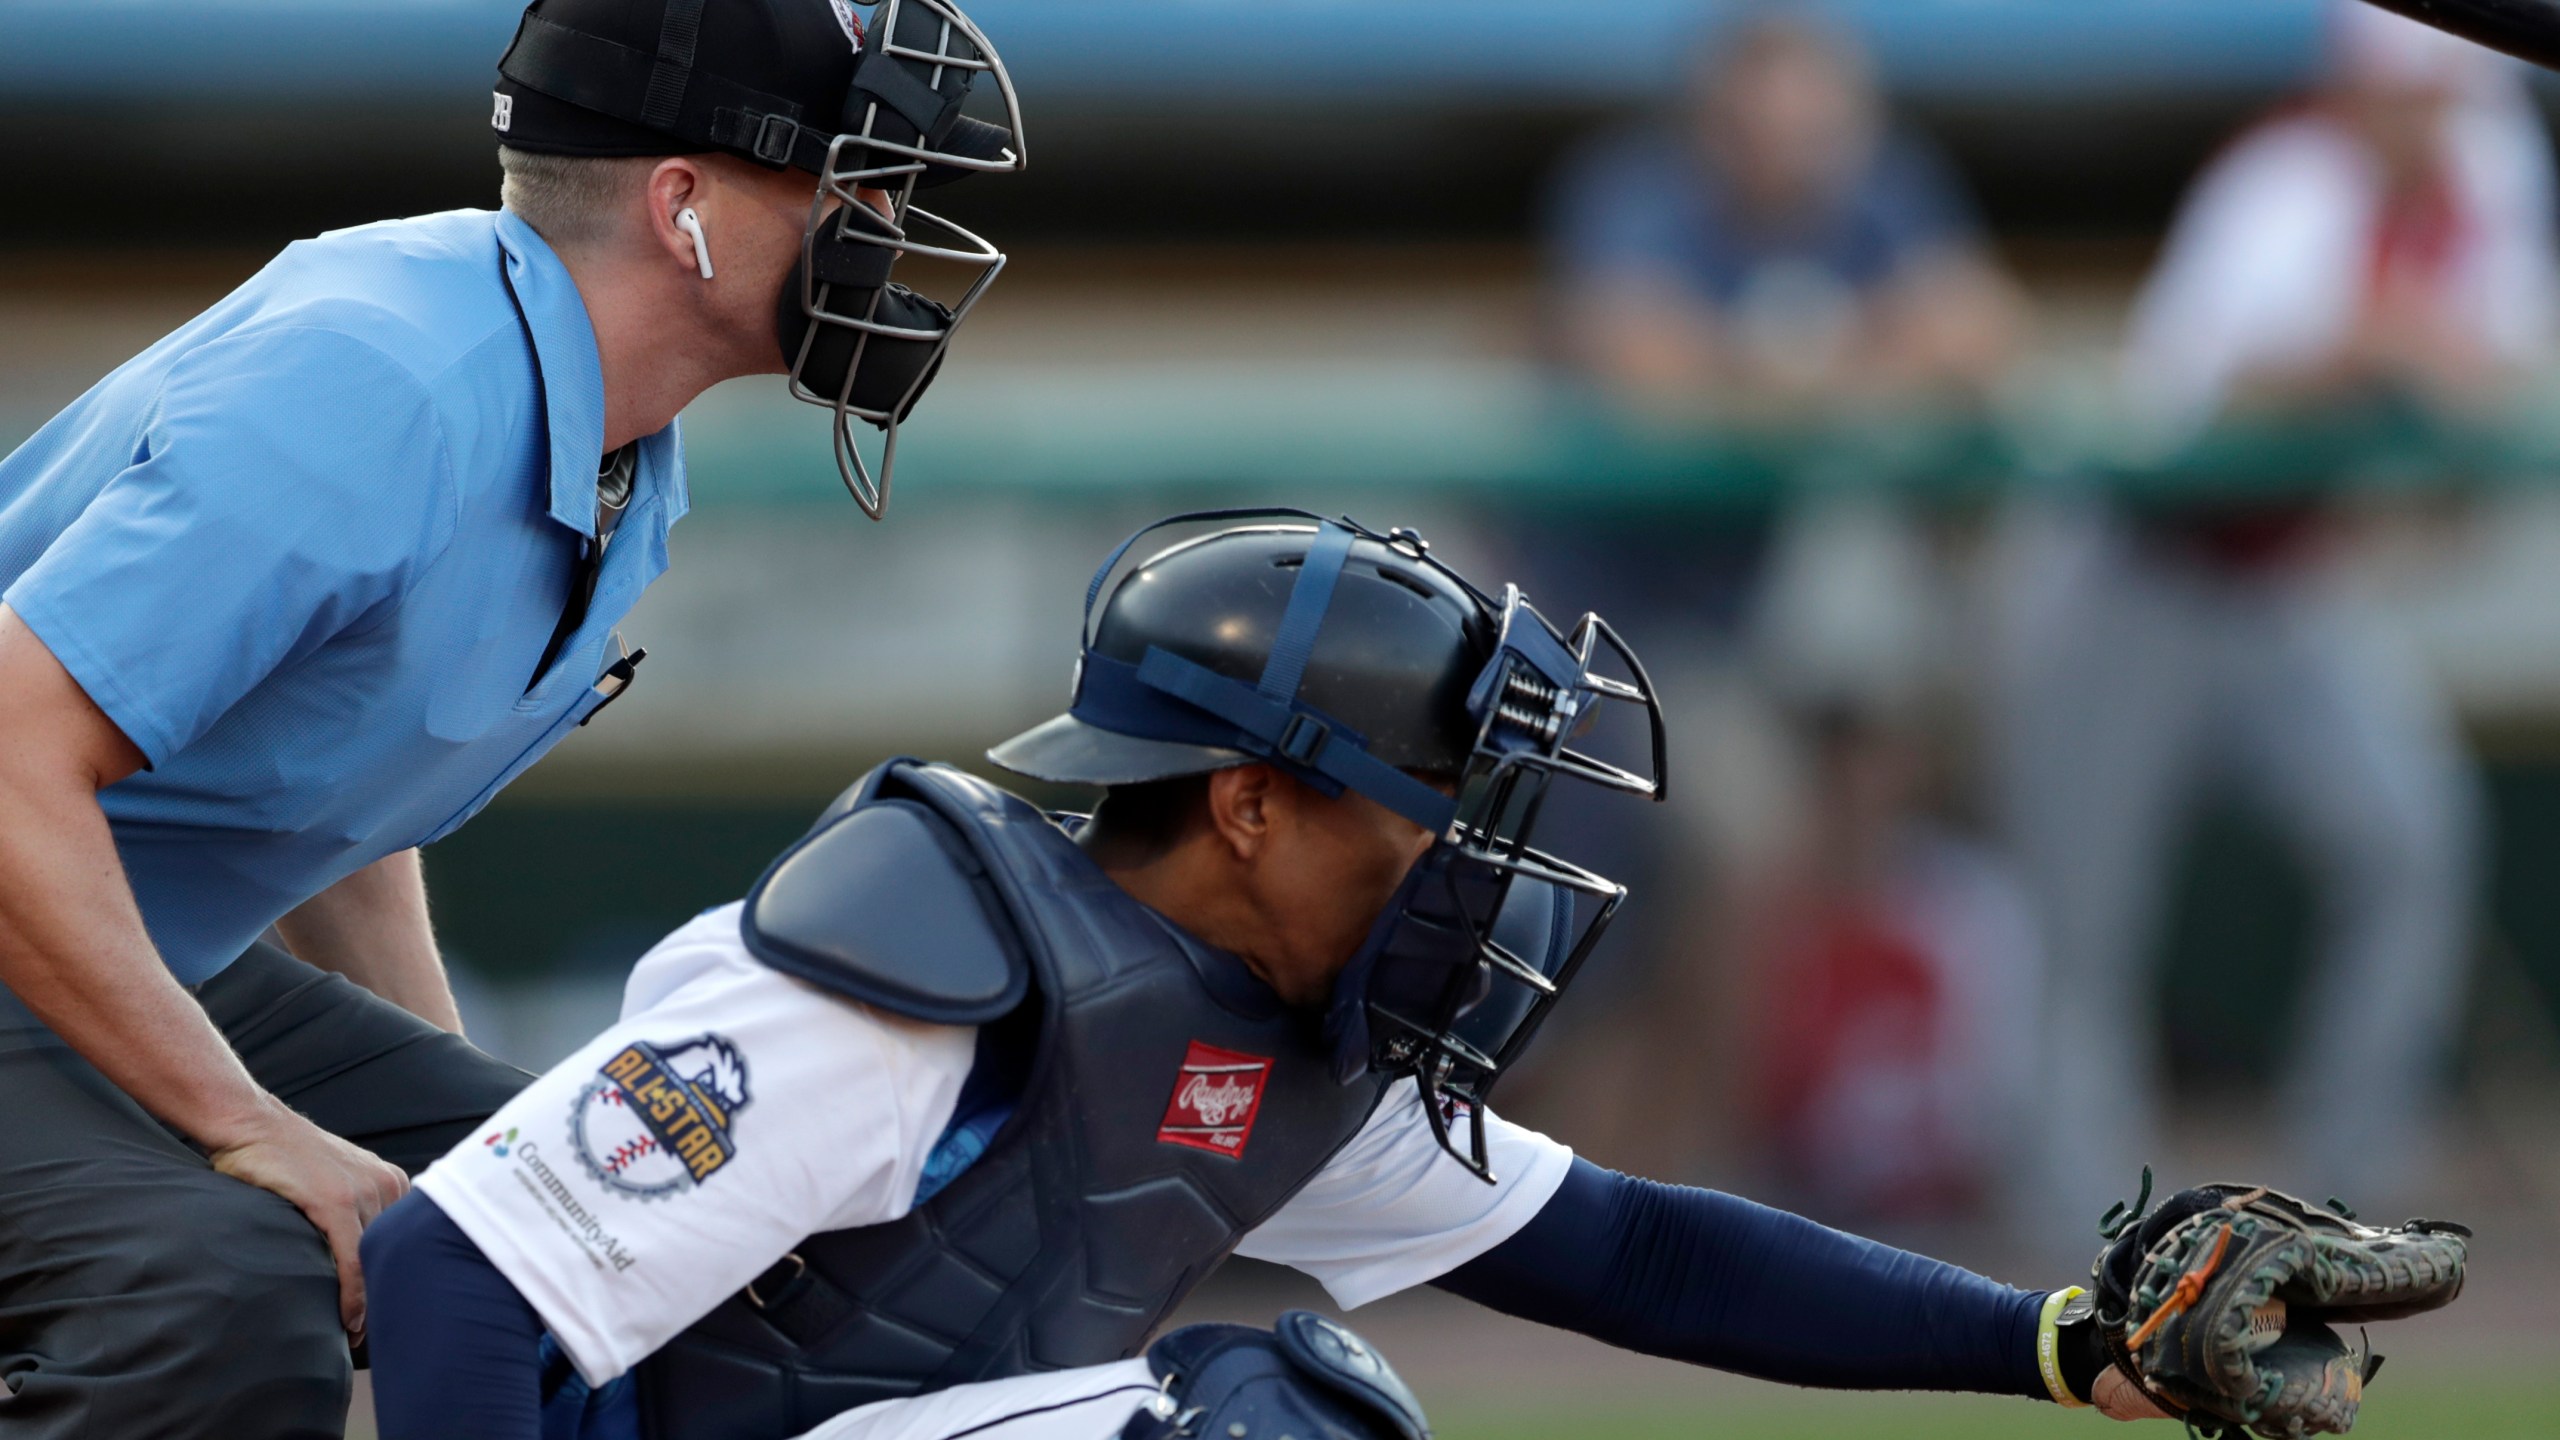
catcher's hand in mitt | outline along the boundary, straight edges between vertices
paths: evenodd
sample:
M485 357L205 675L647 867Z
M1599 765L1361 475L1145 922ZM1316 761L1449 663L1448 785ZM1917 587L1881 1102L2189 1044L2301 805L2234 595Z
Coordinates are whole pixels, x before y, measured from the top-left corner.
M2130 1213L2118 1205L2101 1228L2109 1243L2093 1267L2093 1293L2062 1310L2058 1345L2087 1353L2092 1342L2113 1367L2168 1412L2205 1436L2236 1437L2250 1433L2279 1440L2351 1430L2364 1389L2382 1365L2362 1339L2351 1349L2333 1327L2404 1317L2441 1307L2460 1294L2470 1232L2460 1225L2418 1219L2388 1230L2361 1225L2338 1202L2322 1207L2264 1187L2217 1184L2181 1191L2147 1214L2151 1176L2145 1171L2142 1196Z

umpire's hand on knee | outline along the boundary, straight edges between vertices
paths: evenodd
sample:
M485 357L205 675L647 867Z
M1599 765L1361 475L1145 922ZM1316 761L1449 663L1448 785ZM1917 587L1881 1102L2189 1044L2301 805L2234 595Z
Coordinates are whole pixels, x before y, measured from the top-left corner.
M329 1247L339 1276L342 1321L352 1340L361 1340L365 1327L365 1298L358 1249L363 1228L408 1189L408 1179L400 1169L318 1127L280 1103L271 1100L269 1110L244 1137L209 1153L217 1171L274 1193L295 1205L321 1233Z

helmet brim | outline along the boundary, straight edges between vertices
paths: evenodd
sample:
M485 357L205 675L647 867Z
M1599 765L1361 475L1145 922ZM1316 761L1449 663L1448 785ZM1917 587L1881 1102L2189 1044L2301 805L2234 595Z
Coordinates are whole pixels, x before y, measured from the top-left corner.
M1200 774L1250 763L1255 757L1234 749L1131 736L1095 727L1071 715L1060 715L988 750L988 760L1013 773L1048 782L1102 786L1128 785Z

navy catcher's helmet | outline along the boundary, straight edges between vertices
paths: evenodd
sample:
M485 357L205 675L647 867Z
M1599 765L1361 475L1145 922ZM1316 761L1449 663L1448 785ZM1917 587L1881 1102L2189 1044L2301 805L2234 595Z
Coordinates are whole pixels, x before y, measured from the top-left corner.
M1160 521L1126 540L1095 575L1086 600L1086 633L1070 711L990 751L997 765L1039 779L1102 785L1138 784L1251 763L1270 763L1329 796L1350 789L1410 819L1439 840L1415 865L1338 981L1325 1021L1339 1079L1375 1072L1414 1077L1442 1146L1488 1179L1481 1124L1462 1150L1449 1128L1460 1115L1473 1115L1592 949L1626 893L1623 887L1528 844L1548 788L1561 778L1661 800L1664 744L1659 703L1636 658L1596 615L1560 633L1513 586L1493 597L1432 556L1419 536L1296 511L1208 511ZM1624 771L1571 748L1607 700L1639 707L1649 723L1650 773ZM1110 576L1139 539L1169 524L1254 520L1159 552L1130 570L1094 615ZM1454 799L1416 775L1455 783Z

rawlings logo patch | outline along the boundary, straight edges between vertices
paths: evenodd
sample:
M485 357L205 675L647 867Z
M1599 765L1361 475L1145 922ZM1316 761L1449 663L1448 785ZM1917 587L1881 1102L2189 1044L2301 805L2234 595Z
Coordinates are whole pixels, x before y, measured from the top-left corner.
M751 1101L745 1060L727 1038L709 1033L674 1044L633 1043L607 1060L578 1096L571 1117L571 1139L584 1168L609 1190L644 1199L661 1198L705 1182L734 1157L733 1121Z
M1241 1157L1265 1092L1272 1060L1233 1052L1191 1041L1157 1139L1160 1143L1181 1145L1233 1158Z

